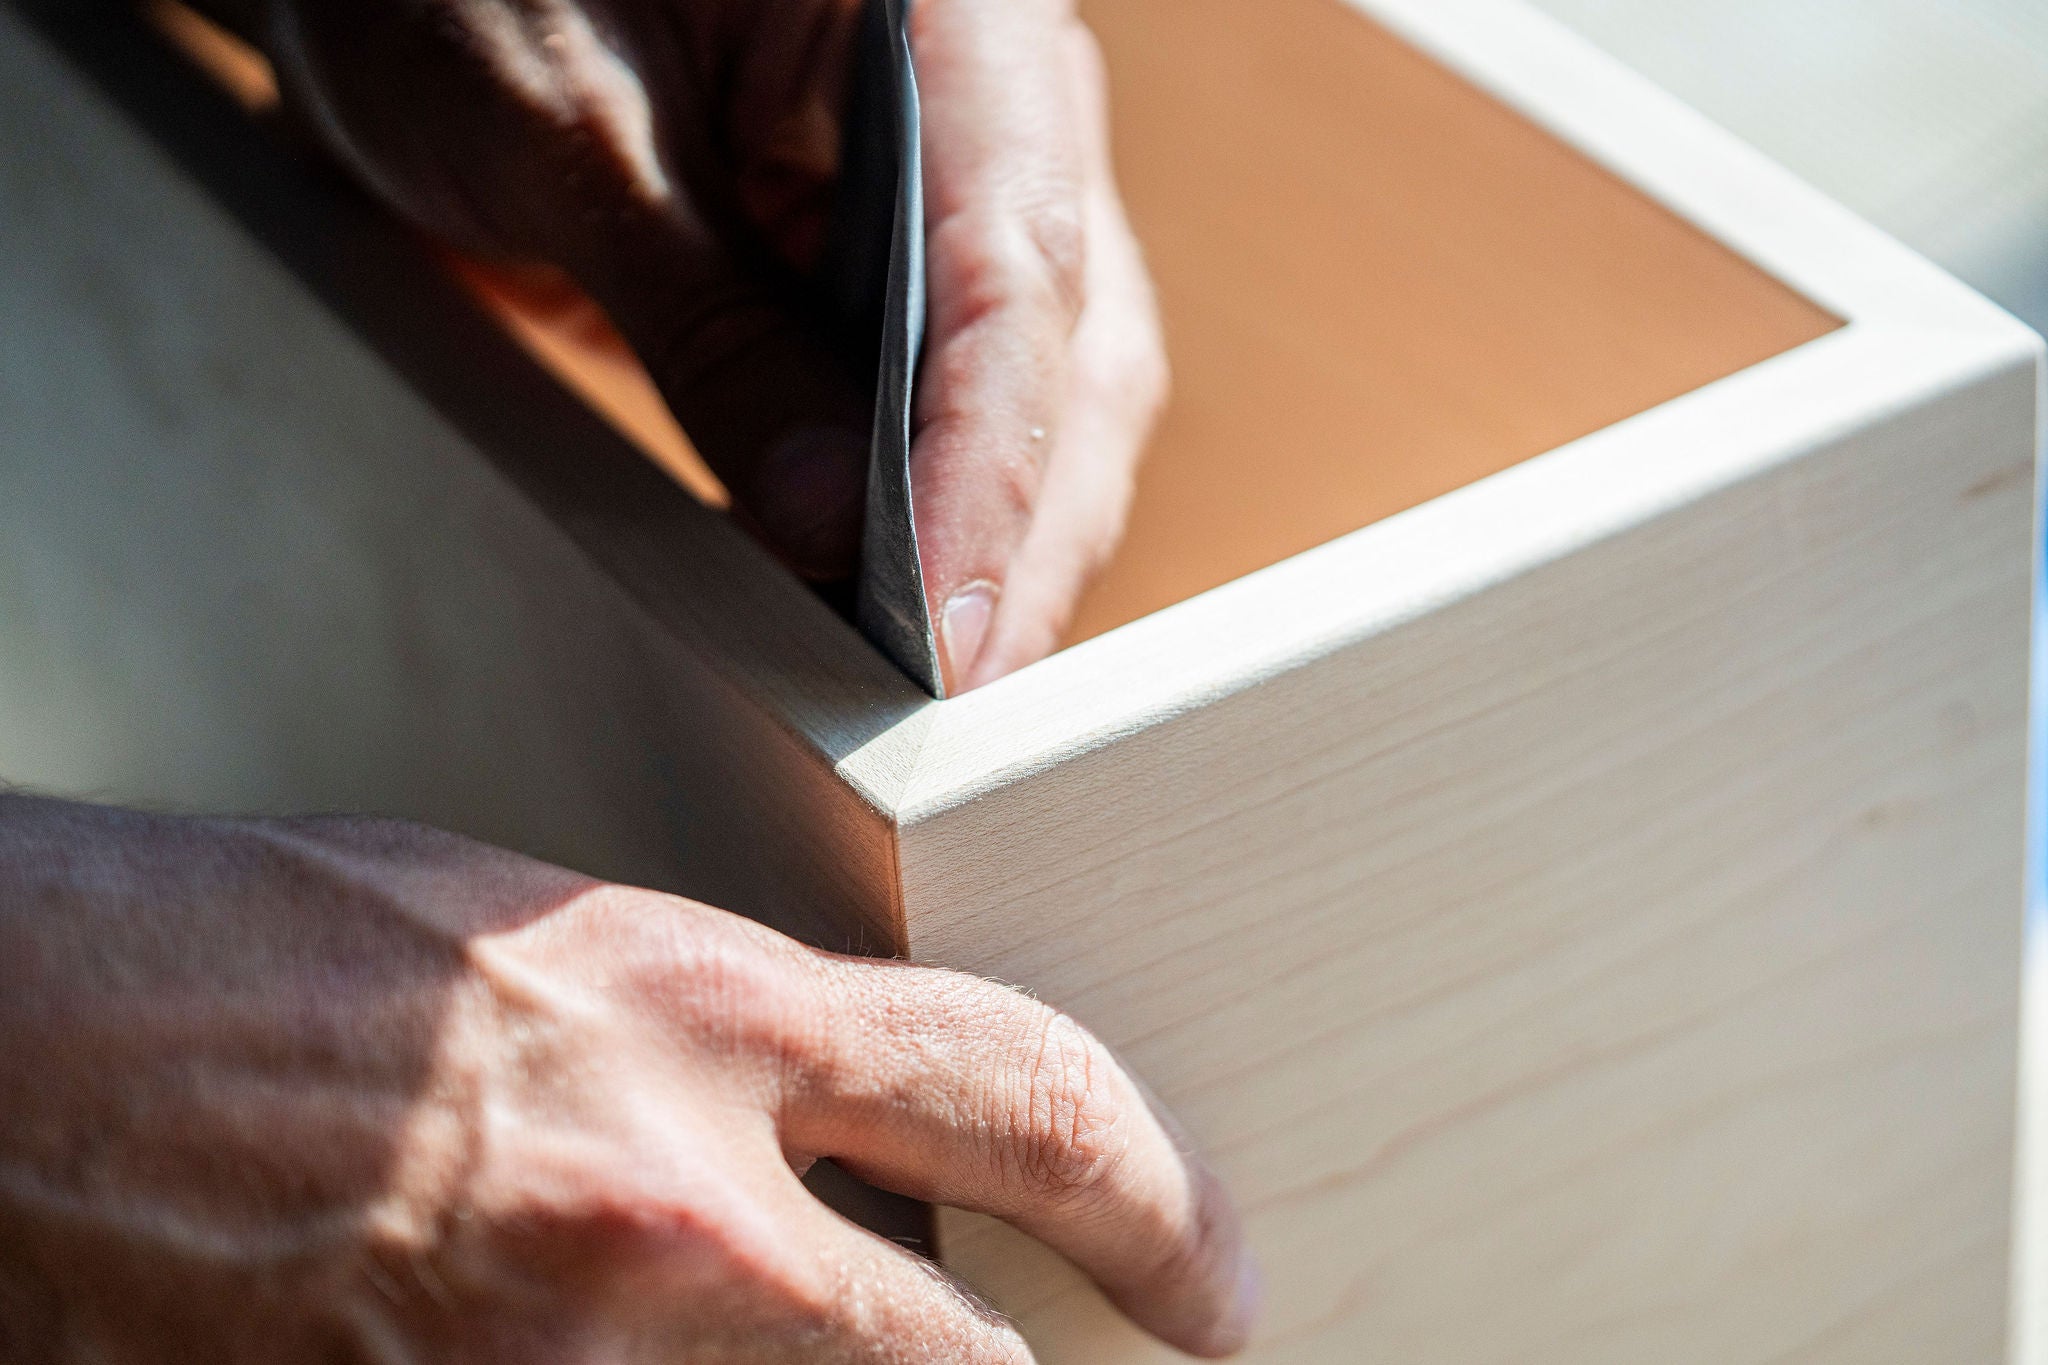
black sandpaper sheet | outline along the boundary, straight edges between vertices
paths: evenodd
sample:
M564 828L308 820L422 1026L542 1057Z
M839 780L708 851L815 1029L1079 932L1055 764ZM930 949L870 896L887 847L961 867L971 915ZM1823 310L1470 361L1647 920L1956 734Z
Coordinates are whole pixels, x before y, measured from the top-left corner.
M927 606L914 522L909 469L914 387L925 322L925 256L919 103L907 32L907 0L867 0L857 48L830 274L838 308L860 371L873 373L875 398L856 619L864 635L936 698L945 695L936 642Z

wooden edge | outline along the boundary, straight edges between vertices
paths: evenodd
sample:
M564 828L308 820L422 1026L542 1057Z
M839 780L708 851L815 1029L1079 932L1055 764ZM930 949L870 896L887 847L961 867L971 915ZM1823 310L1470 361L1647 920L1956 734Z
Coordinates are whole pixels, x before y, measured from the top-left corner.
M2048 1187L2048 1100L2042 1097L2048 1078L2048 988L2048 908L2037 889L2030 892L2022 993L2021 1070L2019 1089L2019 1134L2016 1149L2016 1200L2011 1281L2012 1312L2009 1328L2014 1365L2048 1365ZM2040 826L2039 777L2030 778L2029 834ZM2037 736L2041 728L2038 686L2033 726ZM2030 871L2030 886L2040 886L2038 861ZM2042 651L2036 646L2035 665L2037 678L2043 670Z
M897 793L866 783L890 780L891 766L879 760L878 743L930 701L800 583L718 512L701 505L542 368L450 278L427 244L318 162L295 156L223 91L177 57L125 0L1 0L23 16L292 274L419 393L667 633L695 652L833 768L865 749L870 759L846 780L884 814Z
M2008 315L1935 265L1850 212L1673 95L1610 56L1552 17L1519 0L1342 0L1375 20L1813 302L1844 319L1963 330L2012 322Z
M1073 757L1313 662L1595 542L1683 508L1715 489L1751 478L1942 394L2016 370L2040 371L2041 341L2017 323L1970 332L1932 331L1863 322L1439 499L1082 644L1001 682L941 705L923 741L916 773L895 815L907 827Z
M981 691L945 704L931 725L897 815L908 824L1096 746L1237 691L1669 508L1715 485L1743 478L1876 418L2012 364L2038 364L2042 341L2017 320L1552 20L1516 0L1346 0L1846 322L1843 329L1446 496L1081 644Z
M2011 1294L2010 1334L2013 1365L2048 1365L2048 632L2042 625L2048 605L2048 484L2039 475L2048 469L2048 347L2037 364L2037 475L2035 507L2029 737L2026 805L2025 938L2022 972L2022 1014Z
M431 403L664 629L699 652L885 816L907 822L1301 664L1799 451L1829 431L1869 420L1875 392L1903 405L2039 346L2017 322L1543 16L1506 0L1347 0L1850 323L1845 329L1452 494L1080 645L972 695L935 705L724 518L696 503L545 372L448 278L422 243L334 176L289 155L225 95L172 56L123 0L3 0L25 15L285 265Z

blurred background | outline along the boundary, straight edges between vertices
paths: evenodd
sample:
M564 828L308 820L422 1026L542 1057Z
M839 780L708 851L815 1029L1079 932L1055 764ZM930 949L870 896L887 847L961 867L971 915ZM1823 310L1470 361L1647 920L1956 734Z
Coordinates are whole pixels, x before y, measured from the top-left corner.
M1534 0L1541 8L2040 329L2048 331L2048 0Z

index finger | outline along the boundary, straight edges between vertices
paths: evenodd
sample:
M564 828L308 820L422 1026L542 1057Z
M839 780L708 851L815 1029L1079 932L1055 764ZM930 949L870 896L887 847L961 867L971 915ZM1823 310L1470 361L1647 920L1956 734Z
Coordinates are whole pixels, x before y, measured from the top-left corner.
M923 106L929 312L911 474L928 608L937 629L950 692L978 683L975 664L995 630L1012 557L1028 529L1064 400L1070 339L1080 316L1084 292L1083 145L1068 63L1070 0L923 0L912 9L913 41Z
M1257 1278L1233 1207L1219 1180L1177 1144L1130 1076L1101 1043L1070 1018L1014 991L970 976L895 963L821 958L832 1007L820 1032L797 1049L781 1116L782 1140L799 1157L829 1156L873 1184L916 1198L1001 1217L1069 1257L1136 1323L1178 1348L1211 1357L1242 1347L1257 1308Z

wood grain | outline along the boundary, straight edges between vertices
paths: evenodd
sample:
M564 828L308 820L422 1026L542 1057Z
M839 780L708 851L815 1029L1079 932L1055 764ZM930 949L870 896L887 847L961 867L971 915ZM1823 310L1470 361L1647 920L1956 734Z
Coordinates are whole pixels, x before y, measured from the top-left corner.
M1276 1294L1254 1365L1388 1359L1419 1365L1994 1361L2003 1337L2011 1178L2021 740L2039 339L1519 6L1487 0L1372 0L1376 14L1463 78L1414 77L1476 127L1512 117L1471 92L1492 91L1593 159L1550 148L1595 195L1639 183L1643 231L1684 238L1671 214L1785 281L1721 339L1808 297L1842 328L1072 648L987 690L932 705L719 516L687 497L521 352L409 237L326 177L309 174L97 0L13 0L65 44L61 60L1 8L0 241L0 775L80 794L186 806L378 808L431 820L597 872L707 897L834 946L883 946L1017 981L1096 1026L1175 1104L1245 1198ZM1159 1358L1056 1260L1003 1230L948 1217L948 1259L1021 1317L1043 1361L1114 1365ZM1361 41L1396 69L1415 55L1340 12L1283 4L1318 39L1258 79L1342 113L1359 94L1315 62ZM1425 347L1416 380L1453 428L1527 376L1472 365L1455 393ZM1340 447L1243 446L1308 477ZM1440 163L1412 191L1485 202ZM1691 297L1638 260L1656 315ZM1217 40L1162 32L1161 47L1221 61ZM1464 322L1428 345L1492 344ZM1237 21L1208 0L1187 0L1188 20ZM1243 54L1293 51L1253 33Z
M1021 983L1100 1030L1190 1126L1241 1195L1273 1289L1270 1319L1248 1361L1269 1365L1371 1360L1450 1365L1980 1362L2003 1359L2016 1026L2033 366L2021 359L1887 426L1835 440L1768 474L1246 690L924 817L900 834L909 946L918 957ZM945 1213L940 1242L950 1263L1022 1321L1044 1365L1115 1365L1172 1358L1129 1328L1056 1259L995 1224Z

